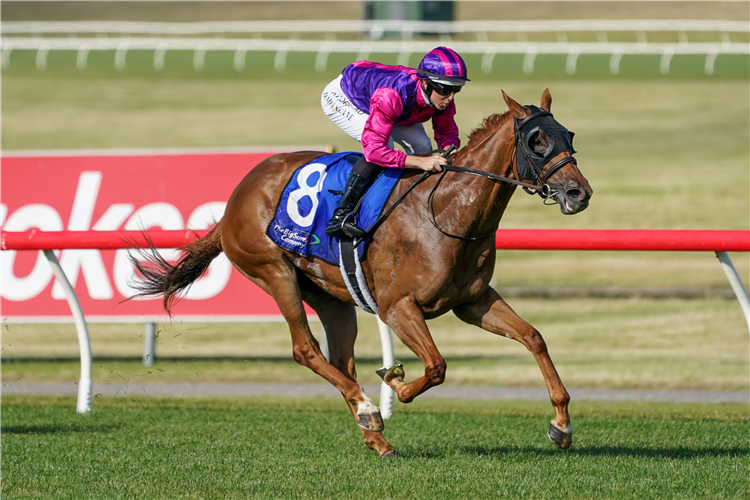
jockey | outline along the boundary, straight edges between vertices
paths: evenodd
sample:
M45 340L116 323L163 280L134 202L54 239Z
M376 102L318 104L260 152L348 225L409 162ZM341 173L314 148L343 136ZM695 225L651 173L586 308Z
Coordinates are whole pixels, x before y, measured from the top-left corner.
M354 166L347 180L341 200L325 231L332 236L361 237L366 233L357 226L351 213L366 190L369 181L374 180L382 168L415 168L430 172L439 172L448 160L441 156L416 156L432 152L432 146L422 124L431 119L436 143L442 149L460 146L459 133L454 117L456 112L454 97L468 80L466 65L458 53L446 47L438 47L425 55L416 69L399 66L390 66L368 61L357 61L347 66L340 76L327 85L322 94L321 103L326 116L351 137L361 142L364 155ZM402 146L406 152L394 149L394 142Z

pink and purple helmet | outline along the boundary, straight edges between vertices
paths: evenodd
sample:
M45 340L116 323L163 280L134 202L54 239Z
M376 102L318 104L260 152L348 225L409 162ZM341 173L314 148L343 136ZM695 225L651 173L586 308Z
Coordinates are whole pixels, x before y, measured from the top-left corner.
M418 67L417 75L422 78L449 85L462 85L469 80L467 76L467 69L463 60L459 54L451 49L446 47L440 46L427 53L422 59Z

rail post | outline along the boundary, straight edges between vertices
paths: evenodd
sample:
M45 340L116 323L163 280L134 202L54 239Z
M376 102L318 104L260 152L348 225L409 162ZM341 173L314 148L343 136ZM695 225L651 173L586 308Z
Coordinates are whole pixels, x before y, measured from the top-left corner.
M391 332L390 328L378 317L377 319L379 332L381 341L382 353L384 366L393 366L395 362ZM379 404L382 418L387 419L391 417L393 413L394 395L394 391L383 381L381 384L381 394Z
M739 302L748 325L748 329L750 334L750 296L734 266L727 252L717 251L716 255L720 262L726 276Z
M151 322L146 322L144 329L144 343L143 366L152 366L155 361L155 332L156 330L155 323Z
M81 373L79 381L77 408L77 412L82 414L91 411L92 382L91 373L92 361L89 336L84 316L78 299L57 258L52 250L44 250L43 252L49 263L56 279L61 286L65 294L75 322L78 337L81 363Z
M330 362L330 354L327 336L325 328L321 320L320 334L319 339L319 343L321 351L326 360Z

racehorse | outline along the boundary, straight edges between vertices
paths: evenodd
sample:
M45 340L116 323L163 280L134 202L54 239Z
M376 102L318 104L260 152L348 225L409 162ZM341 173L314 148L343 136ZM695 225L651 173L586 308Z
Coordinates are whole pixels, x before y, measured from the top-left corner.
M544 198L545 203L558 203L563 214L574 214L587 208L592 191L573 158L572 135L550 115L551 94L544 90L540 107L522 106L502 92L509 111L485 119L441 175L409 170L400 178L385 204L394 210L374 232L361 264L368 286L377 305L377 314L424 364L424 374L407 383L401 364L377 371L404 404L446 379L446 362L435 345L424 321L452 311L463 321L520 342L533 354L545 380L555 412L547 434L556 446L567 449L572 443L572 430L568 410L569 396L552 362L541 334L517 315L489 284L495 267L495 232L517 185ZM181 248L185 254L173 265L152 249L143 251L149 260L141 262L133 258L139 295L162 296L167 312L176 298L207 270L209 263L223 251L239 272L272 296L288 324L292 336L294 360L324 378L341 392L363 434L365 444L385 459L399 454L383 435L383 422L378 408L357 383L354 355L357 328L354 302L337 266L280 248L265 235L281 193L295 170L325 153L299 152L273 155L253 168L232 192L222 219L202 238ZM325 359L308 323L303 300L318 314L328 338L330 362Z

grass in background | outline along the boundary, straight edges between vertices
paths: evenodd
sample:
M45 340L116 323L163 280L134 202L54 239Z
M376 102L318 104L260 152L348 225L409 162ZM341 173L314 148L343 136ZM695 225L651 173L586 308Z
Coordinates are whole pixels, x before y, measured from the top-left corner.
M731 229L750 228L750 176L747 168L750 102L747 79L586 79L502 78L482 79L481 74L467 91L459 95L459 123L463 138L489 114L504 111L500 88L523 103L538 103L543 88L550 87L554 99L553 110L560 121L575 132L580 167L594 188L590 209L573 217L562 217L556 209L518 191L500 227ZM332 144L337 150L359 150L359 146L323 117L318 100L320 90L333 75L311 71L255 72L250 83L246 74L180 72L96 71L58 70L42 72L10 69L4 73L2 145L5 150L32 149L225 147ZM504 252L497 268L510 283L544 281L554 285L632 286L635 281L645 286L727 286L712 255L702 253ZM734 257L743 276L750 276L747 254Z
M747 355L750 345L740 306L733 301L717 299L688 300L602 299L516 299L509 301L519 314L541 330L564 384L572 388L719 390L749 390L750 366ZM180 324L158 325L157 363L145 368L140 360L143 350L142 325L89 325L94 360L93 373L95 383L121 388L125 394L134 385L164 382L220 382L325 383L321 378L292 360L290 337L285 323L215 324ZM467 325L450 314L428 322L436 344L448 363L446 385L544 387L544 382L534 358L518 343ZM77 340L72 325L5 325L3 335L2 383L53 381L78 381L80 371ZM362 384L379 384L375 370L382 365L380 341L374 317L361 313L359 318L360 332L356 347L358 377ZM422 364L395 338L395 356L404 363L409 381L423 372ZM318 336L320 325L312 322L313 333Z
M496 56L492 75L481 74L479 59L468 59L473 82L458 97L458 121L463 139L491 113L505 111L500 89L525 104L538 104L543 88L551 88L555 116L575 133L580 167L595 189L589 210L570 218L518 191L500 227L745 229L750 227L749 185L750 90L746 58L719 57L716 62L718 78L701 76L703 60L674 57L672 77L661 77L651 59L623 57L620 77L606 75L608 59L580 57L578 77L567 77L544 69L540 55L535 76L521 75L521 58ZM113 52L91 52L87 70L76 70L74 53L50 53L46 71L34 69L35 53L12 52L10 67L2 72L2 150L54 149L240 147L332 145L338 150L359 150L359 146L323 117L318 99L322 89L355 55L330 55L328 72L315 72L314 57L290 53L285 72L273 70L273 54L248 54L246 71L233 71L231 53L208 53L204 72L192 69L192 52L168 52L166 70L154 71L152 52L130 51L125 71L114 70ZM732 301L566 300L562 301L510 299L510 304L543 333L565 382L572 386L745 389L748 383L747 332L738 305ZM499 252L495 283L500 292L514 287L541 286L575 290L588 287L633 288L727 289L726 279L710 253ZM254 362L218 364L194 376L191 367L178 363L168 372L199 378L317 380L314 375L288 361L262 361L267 357L289 361L290 341L285 325L174 325L163 331L157 351L164 356L243 355ZM520 346L464 326L450 316L430 323L439 348L449 360L448 383L535 386L542 383L537 366ZM145 20L241 19L274 8L282 2L189 3L177 10L169 3L149 7L128 3L77 4L3 2L3 19L33 19L35 9L53 19L95 18ZM73 326L3 325L3 381L30 380L47 372L77 380L75 363L35 373L40 365L8 364L9 358L77 356ZM674 3L545 3L545 15L573 18L740 18L737 2L694 2L679 6L676 17ZM139 358L142 348L142 326L91 325L95 356L125 355ZM459 19L482 18L470 9L491 9L484 18L530 18L529 2L460 2ZM357 346L363 381L369 381L380 350L372 319L367 317ZM144 375L137 363L106 366L103 372L135 377ZM732 255L746 283L750 277L748 254ZM357 18L348 4L335 3L342 18ZM396 341L397 355L409 364L411 355ZM311 17L333 18L323 8ZM383 62L395 63L398 55L383 55ZM560 71L564 59L547 61ZM410 374L416 374L417 365L406 364Z
M750 104L748 80L742 79L525 79L479 78L460 96L457 119L463 139L490 114L507 110L500 96L501 88L523 104L537 104L545 87L552 89L554 115L576 134L579 164L595 190L589 210L572 217L560 217L558 212L519 191L500 227L533 227L743 229L750 227L749 173L747 168ZM319 92L334 74L319 74L313 71L261 72L255 77L228 75L202 75L191 70L166 74L118 74L113 70L92 73L65 70L41 72L12 69L3 73L2 146L4 150L61 149L215 147L332 145L338 150L358 150L360 145L343 134L321 114Z
M56 20L65 21L88 20L184 22L198 21L312 19L325 20L342 19L361 20L364 7L362 1L293 1L267 0L263 1L195 1L177 6L169 1L156 1L133 3L125 1L111 1L99 3L84 1L71 1L63 3L53 1L35 2L6 2L1 5L3 21L30 20ZM656 1L644 3L634 3L626 0L595 2L532 2L524 0L494 2L463 0L454 4L455 20L487 20L491 19L514 20L547 19L747 19L750 14L746 6L737 1L693 1L678 5L668 1Z
M750 225L747 163L750 107L747 81L736 79L554 79L477 80L460 98L459 123L464 136L491 112L504 110L498 90L502 88L523 103L538 103L543 88L551 87L555 117L575 132L580 166L595 190L590 209L574 217L562 217L557 210L519 191L500 227L747 229ZM200 74L190 71L171 73L58 70L42 72L11 69L3 74L3 149L267 146L289 144L334 144L339 150L359 148L323 117L318 104L318 94L331 75L308 72L265 73L250 83L243 75ZM747 331L738 306L732 301L527 301L510 298L509 303L544 334L564 381L573 387L697 388L739 390L748 388ZM499 290L521 286L655 288L728 288L715 257L708 253L524 252L499 252L495 283ZM464 327L449 319L432 324L438 346L450 362L448 383L533 386L542 384L537 366L521 347L476 330L476 335L455 335ZM184 344L171 344L167 330L157 351L164 356L183 356L188 348L197 356L245 353L252 358L274 356L289 360L290 338L282 324L273 335L252 325L214 326L203 331L189 330L174 340L192 339ZM2 358L58 356L56 344L77 356L72 326L4 326ZM129 337L129 356L141 357L142 327L117 327L99 338L92 324L95 356L120 355L118 337ZM290 370L284 361L275 368L262 364L242 365L237 378L256 379L319 380L301 367L295 376L282 378ZM376 334L362 334L357 355L374 361L381 355ZM26 367L3 362L3 382L34 379ZM648 342L633 350L611 346L638 334ZM746 283L750 272L747 253L732 255ZM106 366L105 371L141 376L137 363L125 368ZM270 342L275 354L255 352L255 346ZM469 351L485 353L493 352L489 360L476 360ZM365 383L373 377L371 366L360 369ZM398 358L410 359L400 342L396 342ZM196 377L213 378L218 369L207 369ZM407 365L411 377L420 368ZM46 340L34 343L33 338L41 334ZM550 312L541 321L539 311Z
M747 471L750 453L747 410L741 405L579 404L574 411L575 438L573 448L562 452L549 443L544 433L553 410L546 403L417 401L387 422L385 436L403 453L403 458L384 462L362 444L361 436L341 400L264 398L223 400L111 399L100 402L90 416L75 415L73 398L3 397L2 401L2 498L52 497L57 498L339 498L354 494L358 498L642 498L747 497Z

